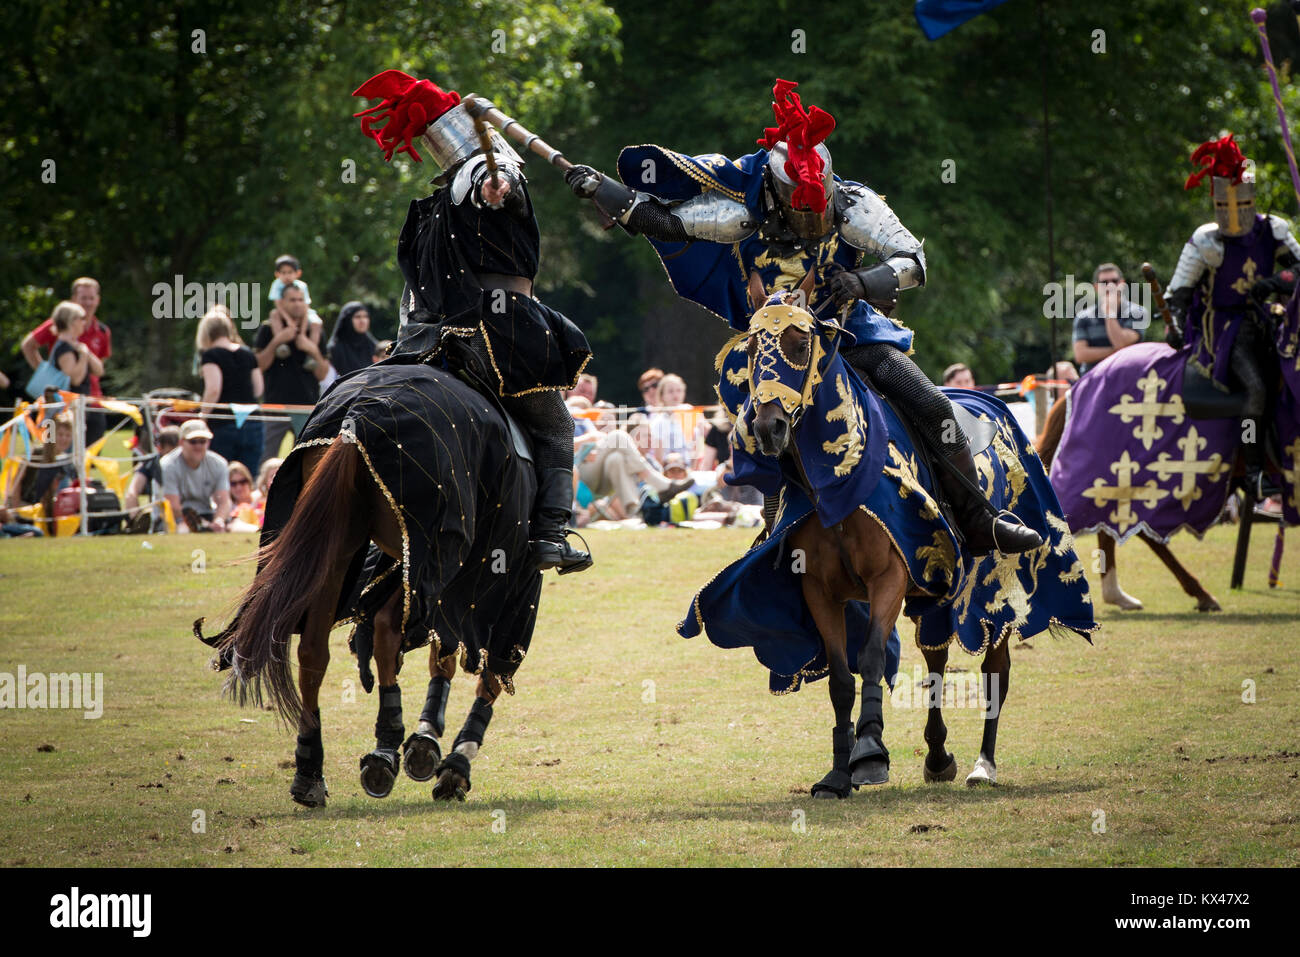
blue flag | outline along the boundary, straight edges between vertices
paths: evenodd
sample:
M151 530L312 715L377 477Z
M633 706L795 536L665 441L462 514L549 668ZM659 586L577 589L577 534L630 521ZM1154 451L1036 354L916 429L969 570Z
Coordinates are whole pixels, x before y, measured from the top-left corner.
M916 0L914 11L917 20L928 39L932 41L949 32L967 21L1004 3L1007 0Z

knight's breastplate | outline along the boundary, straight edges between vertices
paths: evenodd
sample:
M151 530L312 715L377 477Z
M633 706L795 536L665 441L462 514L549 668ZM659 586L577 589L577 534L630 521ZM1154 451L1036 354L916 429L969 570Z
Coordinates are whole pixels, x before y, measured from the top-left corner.
M1278 245L1266 220L1260 219L1252 231L1239 239L1225 240L1223 263L1212 272L1213 279L1209 294L1209 301L1216 311L1233 311L1245 308L1250 300L1250 290L1256 281L1273 276Z

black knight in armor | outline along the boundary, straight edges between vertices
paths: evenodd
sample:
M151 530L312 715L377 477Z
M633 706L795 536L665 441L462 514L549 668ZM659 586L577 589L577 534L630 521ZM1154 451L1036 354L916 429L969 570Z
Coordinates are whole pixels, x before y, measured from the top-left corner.
M533 556L541 569L557 568L561 574L591 567L590 555L573 547L566 538L572 505L572 419L559 393L573 387L592 354L584 335L568 318L537 300L532 292L539 265L540 232L519 157L495 129L476 127L468 99L397 71L385 71L363 84L353 95L384 98L381 104L360 113L363 131L380 145L389 160L396 150L421 160L411 141L417 137L441 169L433 195L412 202L398 242L397 260L405 281L400 309L401 329L393 353L416 353L466 369L472 382L485 386L531 435L539 489L530 534Z

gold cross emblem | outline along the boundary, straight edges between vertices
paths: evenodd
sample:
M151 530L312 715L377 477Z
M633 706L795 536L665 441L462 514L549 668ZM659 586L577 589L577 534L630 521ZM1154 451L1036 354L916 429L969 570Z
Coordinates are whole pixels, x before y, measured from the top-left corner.
M1284 489L1288 503L1294 508L1300 509L1300 438L1296 438L1290 445L1283 448L1284 458L1289 456L1292 464L1292 469L1281 469L1282 474L1290 489Z
M1243 276L1239 278L1233 283L1231 288L1240 295L1246 295L1256 280L1257 276L1257 266L1252 257L1248 258L1242 268Z
M1174 425L1182 424L1185 412L1181 395L1172 395L1167 403L1157 402L1161 390L1167 383L1153 370L1137 382L1137 386L1142 392L1142 401L1136 401L1129 395L1122 396L1119 403L1109 408L1108 412L1119 415L1122 422L1126 424L1140 417L1141 421L1132 434L1143 442L1144 448L1151 449L1153 441L1164 436L1164 429L1156 423L1156 419L1162 416L1171 418Z
M1111 464L1110 469L1117 477L1116 486L1106 486L1101 478L1095 479L1092 488L1083 492L1083 496L1092 499L1095 505L1101 507L1107 502L1116 502L1116 507L1107 518L1117 526L1121 533L1136 522L1136 517L1132 509L1132 502L1136 501L1149 506L1169 495L1169 491L1159 488L1154 478L1143 485L1134 486L1131 479L1142 467L1141 463L1132 461L1126 450L1120 460Z
M1198 475L1206 475L1212 483L1230 469L1232 464L1223 461L1220 453L1215 453L1205 460L1198 459L1196 454L1207 447L1207 439L1198 434L1196 427L1191 425L1185 437L1178 439L1176 443L1183 453L1182 459L1175 459L1166 452L1160 452L1157 462L1146 465L1164 482L1174 475L1179 475L1179 486L1173 493L1186 512L1193 502L1201 498L1202 492L1196 481Z

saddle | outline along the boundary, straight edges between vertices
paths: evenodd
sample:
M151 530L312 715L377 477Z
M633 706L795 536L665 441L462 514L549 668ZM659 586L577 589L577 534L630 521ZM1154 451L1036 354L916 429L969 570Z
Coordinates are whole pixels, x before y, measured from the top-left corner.
M1184 369L1182 400L1186 415L1193 419L1240 418L1244 412L1246 394L1242 391L1225 392L1216 387L1211 379L1192 362L1193 357L1189 354Z

